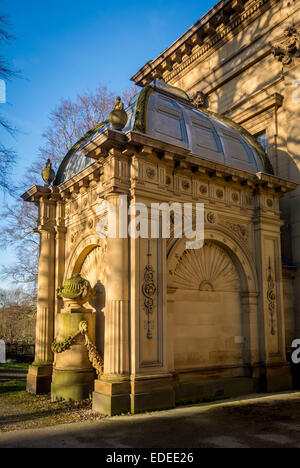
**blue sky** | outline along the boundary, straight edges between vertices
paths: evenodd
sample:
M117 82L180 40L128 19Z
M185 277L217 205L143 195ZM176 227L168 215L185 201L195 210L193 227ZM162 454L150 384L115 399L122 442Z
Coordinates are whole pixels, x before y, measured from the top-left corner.
M106 84L112 92L120 93L130 86L130 77L149 60L153 59L182 34L217 2L212 0L182 2L165 0L148 2L134 1L125 1L104 2L97 0L80 1L76 0L4 0L0 3L2 10L8 13L16 39L12 45L5 47L3 54L22 74L22 79L15 79L7 84L7 104L0 104L2 113L18 128L19 133L16 139L6 135L0 130L1 141L14 148L18 155L18 163L15 169L15 177L22 179L22 175L37 156L39 146L43 143L42 134L47 127L49 114L62 97L75 99L77 95L88 89L93 90L101 83ZM0 253L3 264L14 258L12 252Z

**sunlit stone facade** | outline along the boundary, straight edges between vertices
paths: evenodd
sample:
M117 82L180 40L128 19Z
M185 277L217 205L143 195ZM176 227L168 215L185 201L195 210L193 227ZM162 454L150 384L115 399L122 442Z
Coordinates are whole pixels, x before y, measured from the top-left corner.
M55 291L65 280L77 274L88 280L96 292L95 298L83 306L94 318L90 336L104 360L103 370L94 384L93 403L95 411L114 414L172 407L177 403L209 400L258 391L274 391L291 388L292 380L286 353L296 332L295 322L297 315L293 278L297 275L297 227L298 207L297 182L299 111L300 103L295 102L295 81L299 67L296 32L286 28L297 25L297 3L234 0L222 2L159 57L136 74L134 80L143 87L127 110L128 120L124 130L115 130L106 122L92 130L66 155L52 187L33 187L22 197L40 206L39 230L41 234L36 355L36 360L28 374L28 391L39 393L54 390L57 376L72 367L72 357L81 342L73 343L65 354L53 353L53 340L64 340L61 331L57 332L62 314L70 314ZM142 203L150 208L151 203L205 203L205 243L202 249L187 251L185 239L139 238L100 238L96 230L99 219L97 208L104 199L119 209L120 195L127 196L128 208L135 203ZM78 359L72 368L77 377L65 385L71 389L85 384L90 368L80 366ZM295 39L297 44L286 49L286 42ZM284 236L284 250L282 256L281 229ZM258 136L267 154L253 136Z

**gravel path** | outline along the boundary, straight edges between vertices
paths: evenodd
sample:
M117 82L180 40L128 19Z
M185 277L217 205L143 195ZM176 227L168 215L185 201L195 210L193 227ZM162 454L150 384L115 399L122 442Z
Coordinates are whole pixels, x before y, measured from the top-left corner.
M97 421L69 424L36 430L20 431L0 434L0 448L10 447L15 448L29 447L34 448L44 447L51 448L168 448L248 448L285 448L300 447L300 393L291 392L274 395L255 395L230 401L176 408L172 410L146 414L142 415L107 418Z

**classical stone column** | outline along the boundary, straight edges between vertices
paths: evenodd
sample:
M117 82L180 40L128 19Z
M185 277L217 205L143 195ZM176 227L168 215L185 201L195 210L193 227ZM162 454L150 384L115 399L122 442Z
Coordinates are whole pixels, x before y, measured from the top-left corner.
M27 391L34 394L49 393L51 386L53 355L51 348L54 336L54 309L55 287L55 211L56 209L55 202L42 197L40 200L40 224L38 228L40 235L40 248L38 278L37 312L36 329L36 338L35 361L29 370L27 378Z
M117 239L107 238L107 265L106 269L107 281L105 323L104 368L104 374L101 379L95 382L95 391L93 397L93 407L94 411L110 415L125 413L130 412L129 351L129 273L128 256L129 242L128 238L124 239L116 238ZM119 202L119 197L115 195L107 200L114 205L118 214Z
M55 229L56 233L56 249L55 272L55 288L59 287L63 284L65 269L65 254L66 234L67 230L65 226L65 222L64 218L65 214L64 209L64 202L58 200L57 204L57 208L56 225ZM57 315L63 307L63 300L55 296L55 315Z

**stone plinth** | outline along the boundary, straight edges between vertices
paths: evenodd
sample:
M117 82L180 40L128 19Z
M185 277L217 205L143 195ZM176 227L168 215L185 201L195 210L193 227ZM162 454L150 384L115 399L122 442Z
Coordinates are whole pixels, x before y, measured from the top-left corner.
M175 407L175 393L173 385L173 376L156 375L158 376L154 376L136 377L131 383L131 413L135 414L147 411L165 409L167 409Z
M40 363L36 361L29 369L27 376L27 392L33 394L38 395L50 393L52 374L52 363L47 364L45 363Z
M53 372L53 378L51 388L51 396L53 401L62 399L65 400L80 401L86 399L92 394L95 376L95 372L88 358L88 352L85 345L85 338L80 332L72 341L71 346L64 351L55 353L55 362ZM96 314L91 310L75 307L68 307L61 313L57 315L56 322L56 343L62 343L68 337L72 337L78 333L80 322L85 321L88 325L88 335L94 343L95 339Z
M95 382L95 391L93 394L93 411L97 413L105 414L111 416L123 414L126 414L130 412L130 382L127 380L119 380L111 381L99 380Z

